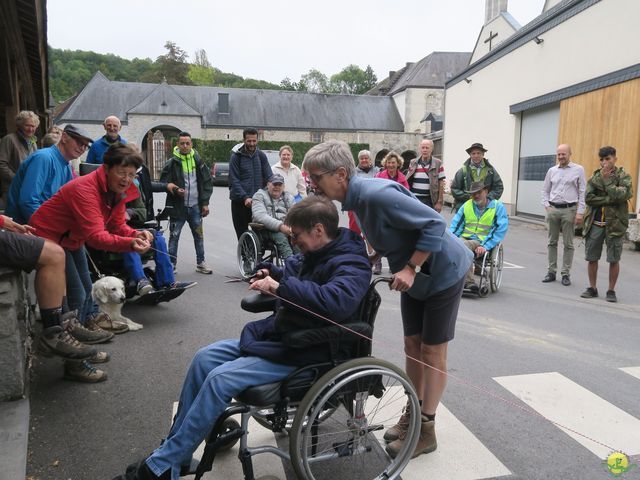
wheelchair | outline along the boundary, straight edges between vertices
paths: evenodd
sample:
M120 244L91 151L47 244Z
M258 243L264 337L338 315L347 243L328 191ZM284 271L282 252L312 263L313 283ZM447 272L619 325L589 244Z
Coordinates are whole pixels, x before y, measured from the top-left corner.
M92 282L96 281L102 275L114 276L122 279L125 284L125 296L130 303L142 305L155 305L162 302L168 302L178 297L184 292L186 288L160 289L138 298L136 283L127 280L127 274L121 254L93 249L86 244L89 260L89 268ZM159 210L155 220L151 220L144 223L144 228L149 230L162 231L161 221L168 219L168 210ZM155 270L147 264L153 260L153 253L149 251L141 256L144 273L153 284L155 279ZM81 176L86 175L101 167L102 165L81 163L79 168Z
M278 249L276 244L261 233L265 228L263 224L252 222L249 225L249 229L240 236L237 247L237 258L239 271L241 276L246 279L251 277L255 272L257 265L262 262L269 261L280 267L284 265L284 259Z
M412 415L403 450L393 459L385 452L384 431L398 422L407 403L415 413L420 409L419 401L411 382L403 371L391 363L371 357L371 338L375 317L381 301L375 285L389 278L377 278L372 283L360 306L359 321L346 325L350 330L335 326L292 332L282 342L293 343L299 348L307 348L311 345L329 344L332 362L301 367L280 382L252 387L241 393L219 418L207 437L203 455L200 462L182 470L181 475L194 475L197 480L212 468L216 453L230 449L239 441L239 456L245 480L255 480L252 457L264 453L272 453L290 462L297 478L305 480L319 480L327 478L396 479L410 460L420 435L420 415ZM251 416L261 425L273 431L288 434L289 444L288 451L270 445L248 447L248 423ZM242 308L252 312L273 310L276 300L260 293L243 299ZM240 423L231 417L240 413ZM344 357L345 346L349 353Z
M481 256L474 258L474 273L479 276L478 289L475 291L468 289L463 290L465 294L474 294L480 297L486 297L490 290L493 294L498 292L502 284L503 258L504 250L501 242L491 250L486 252Z

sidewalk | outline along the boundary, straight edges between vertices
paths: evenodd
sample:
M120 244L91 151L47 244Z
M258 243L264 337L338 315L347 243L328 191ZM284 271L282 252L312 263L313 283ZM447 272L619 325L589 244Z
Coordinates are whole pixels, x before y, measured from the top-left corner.
M0 469L0 480L13 480L25 478L28 446L29 414L29 399L6 402L0 402L0 465L2 465L2 469Z

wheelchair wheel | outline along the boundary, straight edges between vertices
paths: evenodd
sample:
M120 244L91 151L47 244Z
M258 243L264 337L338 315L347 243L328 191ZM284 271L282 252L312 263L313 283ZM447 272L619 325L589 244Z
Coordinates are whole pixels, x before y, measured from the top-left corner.
M260 241L256 233L250 230L243 233L240 237L237 248L238 265L240 273L243 278L248 278L253 274L258 263L261 259L261 248Z
M486 297L489 292L489 269L490 257L488 252L484 253L481 263L478 268L479 270L478 276L479 274L478 295L481 297ZM478 266L478 263L475 264Z
M413 412L420 411L419 401L410 381L404 372L390 362L368 357L351 360L336 367L320 378L306 394L297 411L290 433L290 454L293 467L299 479L315 480L326 477L329 472L342 478L375 479L396 479L410 460L418 440L420 431L420 416L412 415L403 449L393 459L385 452L384 431L398 422L408 401ZM332 409L332 414L320 421L320 415Z
M227 418L224 422L222 426L222 430L219 434L223 434L231 431L241 429L240 425L235 419L231 418ZM220 446L217 450L217 452L227 451L233 447L239 440L239 438L230 441Z
M265 408L252 413L252 416L256 422L265 428L273 431L273 421L274 411L270 408ZM290 405L287 410L287 418L284 430L288 432L291 430L296 412L296 405ZM335 408L331 408L320 413L318 417L318 422L322 422L327 418L331 416L335 410Z
M272 256L271 260L273 264L279 267L283 267L284 265L284 261L278 248L274 243L272 251Z
M501 243L498 248L494 248L492 252L491 258L489 275L491 291L495 293L498 292L502 282L503 260L503 247Z

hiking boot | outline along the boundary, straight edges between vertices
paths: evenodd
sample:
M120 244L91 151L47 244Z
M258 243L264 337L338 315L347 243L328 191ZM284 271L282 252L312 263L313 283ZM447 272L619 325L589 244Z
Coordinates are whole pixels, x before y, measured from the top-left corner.
M107 380L107 375L104 371L97 369L86 360L80 361L66 361L64 367L64 379L78 381L88 383L95 383Z
M82 343L90 345L108 342L114 337L114 334L103 330L98 327L91 322L88 324L95 330L92 330L82 325L75 318L70 321L66 322L66 326L63 322L63 327L75 338Z
M89 358L87 361L91 363L105 363L109 361L111 357L109 353L107 352L97 351L95 355Z
M107 313L101 312L94 319L97 326L106 331L111 332L114 334L120 334L125 333L129 331L129 327L126 323L113 320L111 318Z
M383 439L387 442L391 442L396 440L403 434L407 431L410 419L410 402L407 402L406 406L403 409L403 413L399 419L397 424L389 428L384 434Z
M609 290L606 292L606 296L605 298L607 302L615 303L617 302L617 298L616 294L614 290Z
M198 264L197 263L196 272L203 274L212 274L213 270L205 263L207 262L202 262Z
M437 444L435 432L435 421L430 421L422 419L419 439L411 458L415 458L419 455L434 452L437 448ZM399 437L398 439L390 443L386 446L386 450L391 458L395 458L402 449L403 447L407 431L405 430Z
M582 298L593 298L598 297L598 293L597 288L587 287L586 289L581 295Z
M167 288L170 289L183 289L185 290L194 287L198 283L194 281L192 282L174 282L170 284Z
M81 343L71 336L68 331L64 329L60 326L56 325L43 330L38 345L38 350L43 354L48 356L55 355L69 359L85 359L94 356L97 352L95 348Z
M137 282L137 293L139 296L143 296L148 294L154 291L154 289L151 283L147 278L143 278Z

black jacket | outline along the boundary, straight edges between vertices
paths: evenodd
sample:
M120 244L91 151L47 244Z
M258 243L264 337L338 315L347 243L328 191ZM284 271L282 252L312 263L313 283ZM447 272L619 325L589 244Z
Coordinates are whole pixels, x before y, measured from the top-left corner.
M197 153L195 153L197 186L198 190L198 206L201 208L208 205L213 189L213 183L209 169L201 159ZM165 183L174 183L180 188L185 188L185 183L181 160L175 157L171 157L167 162L164 167L161 175L160 182ZM186 212L183 197L169 192L167 195L167 200L166 205L169 209L169 218L186 219Z

